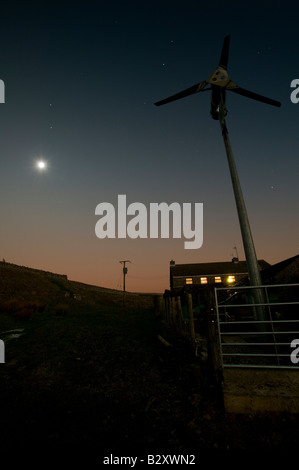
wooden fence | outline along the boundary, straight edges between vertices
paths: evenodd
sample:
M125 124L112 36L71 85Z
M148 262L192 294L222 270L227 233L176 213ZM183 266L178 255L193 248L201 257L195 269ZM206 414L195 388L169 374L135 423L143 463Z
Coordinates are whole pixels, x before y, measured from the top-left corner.
M174 293L169 291L157 299L157 310L161 314L168 325L172 328L180 335L184 336L191 345L195 354L199 359L208 363L212 373L217 380L219 375L221 362L220 358L219 337L217 327L217 319L213 291L207 292L205 299L204 305L200 305L197 298L194 300L191 293L187 292Z

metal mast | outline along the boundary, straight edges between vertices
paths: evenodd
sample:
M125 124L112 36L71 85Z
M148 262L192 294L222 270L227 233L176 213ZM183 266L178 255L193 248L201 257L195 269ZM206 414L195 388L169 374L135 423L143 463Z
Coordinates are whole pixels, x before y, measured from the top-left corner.
M219 108L219 120L228 161L231 178L235 199L238 215L240 227L248 270L249 282L251 286L261 286L262 282L252 235L244 199L234 159L229 137L225 119L225 108L222 97L221 98ZM255 303L259 304L263 303L263 294L261 289L253 291L254 301ZM256 315L259 320L265 320L264 315L264 308L256 308Z
M242 88L230 79L227 72L227 65L228 61L230 36L228 35L224 39L218 67L214 71L207 79L192 86L176 94L155 103L155 105L160 106L196 93L211 90L211 108L210 113L213 119L219 120L226 151L231 177L240 225L248 271L250 286L262 286L261 277L250 227L244 200L232 151L228 134L225 118L227 111L225 104L226 90L273 106L280 107L282 103L251 91ZM259 305L264 303L263 300L262 289L253 289L254 303ZM258 319L264 320L263 307L256 307L255 312Z
M261 278L258 266L255 248L251 231L248 217L243 195L236 167L230 142L224 114L224 107L221 99L219 110L219 120L226 151L228 162L232 183L239 220L245 254L247 262L250 284L256 286L261 284Z

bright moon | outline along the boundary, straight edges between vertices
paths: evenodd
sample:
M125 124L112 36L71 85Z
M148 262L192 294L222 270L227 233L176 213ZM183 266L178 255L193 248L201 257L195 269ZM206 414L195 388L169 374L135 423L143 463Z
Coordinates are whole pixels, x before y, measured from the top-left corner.
M37 168L41 170L44 170L46 167L46 162L42 160L39 160L37 163Z

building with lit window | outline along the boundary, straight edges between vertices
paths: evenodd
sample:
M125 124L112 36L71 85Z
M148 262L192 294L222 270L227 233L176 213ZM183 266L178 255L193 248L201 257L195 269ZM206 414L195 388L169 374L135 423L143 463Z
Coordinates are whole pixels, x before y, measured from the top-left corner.
M194 318L197 322L197 329L200 330L204 316L202 314L207 313L213 310L214 287L245 286L249 285L247 265L246 261L239 261L238 258L234 258L229 262L194 263L190 264L176 264L174 260L170 262L170 290L165 290L164 294L164 298L171 297L180 297L184 318L188 318L187 307L186 293L191 293L192 297ZM262 285L289 284L293 284L291 293L292 297L291 301L298 302L299 289L296 284L299 286L299 255L272 265L263 260L258 260L258 264L261 272ZM275 296L275 302L279 298L276 291L271 291Z
M170 290L179 290L187 287L187 290L193 287L199 288L212 287L223 287L237 283L242 279L246 279L248 276L247 261L239 261L238 258L234 258L229 262L194 263L192 264L177 264L173 261L170 262ZM258 264L261 270L268 268L270 264L263 260L259 260Z

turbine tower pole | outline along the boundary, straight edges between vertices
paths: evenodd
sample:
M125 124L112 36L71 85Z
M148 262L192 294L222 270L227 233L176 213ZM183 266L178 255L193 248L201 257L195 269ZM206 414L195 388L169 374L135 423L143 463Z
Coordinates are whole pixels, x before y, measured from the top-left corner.
M225 119L225 111L222 94L221 95L221 99L219 107L219 120L221 128L227 156L234 193L237 209L241 232L247 265L249 278L249 282L251 286L260 286L262 285L260 272L257 260L255 248L251 231L249 221L241 187L234 159L229 137ZM253 291L255 303L259 304L264 303L261 289ZM260 320L265 320L264 309L262 306L256 309L257 319Z
M246 209L244 200L231 147L225 120L227 112L225 105L225 94L227 90L246 97L275 106L280 107L281 103L277 101L247 90L240 87L230 79L227 72L227 68L230 36L229 35L224 38L220 60L218 66L212 75L205 80L163 100L156 102L155 105L159 106L185 97L203 91L211 90L211 115L213 119L220 121L221 130L226 150L236 203L240 226L243 242L248 271L250 285L257 288L253 290L254 305L255 309L254 315L257 319L263 321L265 320L265 304L260 273ZM209 84L212 88L204 88Z

